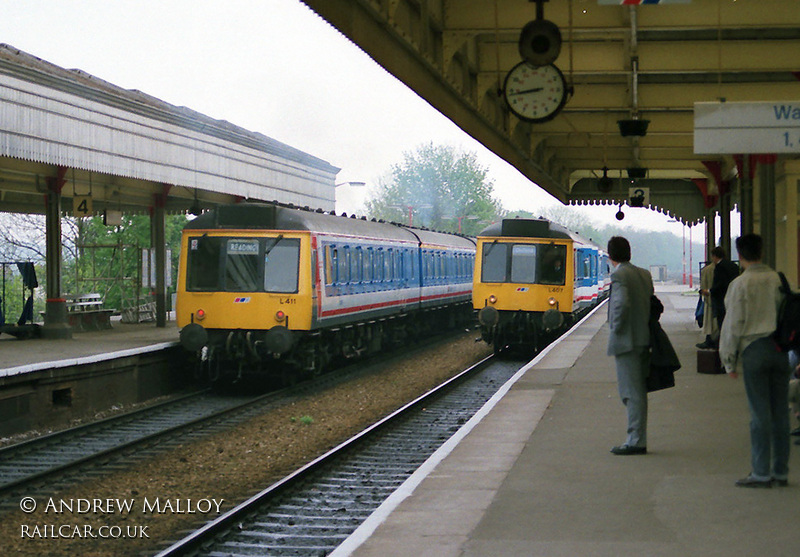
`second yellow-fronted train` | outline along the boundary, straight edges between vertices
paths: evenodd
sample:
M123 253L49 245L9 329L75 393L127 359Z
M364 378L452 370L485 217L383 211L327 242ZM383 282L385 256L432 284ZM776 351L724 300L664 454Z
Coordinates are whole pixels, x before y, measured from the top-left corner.
M486 228L478 235L475 269L473 280L473 308L477 310L482 339L493 346L496 352L511 347L536 352L571 325L584 313L599 303L608 293L609 285L607 256L602 249L559 225L543 219L505 219Z

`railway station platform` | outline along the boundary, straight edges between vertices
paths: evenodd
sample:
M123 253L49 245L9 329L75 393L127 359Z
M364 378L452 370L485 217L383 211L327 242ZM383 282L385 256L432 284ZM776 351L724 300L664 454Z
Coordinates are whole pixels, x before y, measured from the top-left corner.
M568 335L521 370L503 395L494 398L331 555L364 557L415 556L445 557L586 556L797 556L800 550L800 446L792 445L789 486L766 489L737 488L733 482L749 473L749 417L742 379L696 373L696 343L703 339L693 320L696 297L681 286L657 285L655 291L666 307L660 321L679 354L683 366L676 374L676 387L649 395L648 454L616 457L609 450L624 441L626 425L624 409L618 397L613 359L607 356L606 306L600 307Z
M37 431L44 432L62 428L111 409L144 402L185 389L189 372L183 350L179 344L179 332L174 320L161 329L153 323L123 323L112 318L112 328L88 332L74 332L72 339L51 339L33 338L21 340L6 334L0 335L0 438Z
M48 339L36 338L20 340L8 335L0 335L0 350L2 354L0 361L0 377L58 366L71 365L75 362L109 357L116 353L154 349L177 345L179 338L179 331L174 321L168 321L166 327L160 328L153 323L123 323L112 318L112 328L98 331L75 332L72 339Z

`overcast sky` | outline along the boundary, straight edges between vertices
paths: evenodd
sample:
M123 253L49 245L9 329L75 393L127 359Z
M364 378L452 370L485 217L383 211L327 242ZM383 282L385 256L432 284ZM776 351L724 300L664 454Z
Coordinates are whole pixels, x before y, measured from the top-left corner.
M340 167L339 182L366 181L367 188L341 187L337 189L337 211L357 212L371 188L408 152L427 142L452 145L477 154L494 183L495 195L507 210L527 210L539 215L543 207L560 203L477 142L371 60L352 43L297 0L0 0L0 41L67 69L77 68L119 86L142 91L174 105L183 106L279 140ZM681 225L652 210L625 208L625 224L656 230L669 230L681 236ZM594 207L581 209L598 223L614 222L615 207ZM703 226L695 229L695 240L702 240Z

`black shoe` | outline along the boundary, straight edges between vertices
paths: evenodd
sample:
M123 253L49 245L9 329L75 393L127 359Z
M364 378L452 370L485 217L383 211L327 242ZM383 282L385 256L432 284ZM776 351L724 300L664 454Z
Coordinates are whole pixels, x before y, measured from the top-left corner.
M788 487L788 480L786 479L779 479L773 478L772 480L772 484L777 486L780 487Z
M772 488L772 480L758 480L749 475L742 479L736 481L735 484L737 487L758 488Z
M624 444L622 445L613 447L610 452L616 455L642 455L647 453L646 447L631 446Z
M714 344L710 343L706 341L706 342L696 344L696 347L700 349L711 349L715 348Z

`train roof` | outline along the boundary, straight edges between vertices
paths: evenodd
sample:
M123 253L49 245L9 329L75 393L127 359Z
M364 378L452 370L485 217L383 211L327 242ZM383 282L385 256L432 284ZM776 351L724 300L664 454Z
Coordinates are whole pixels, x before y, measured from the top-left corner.
M304 209L290 207L269 203L247 203L220 206L199 216L188 223L184 229L211 230L217 229L256 230L292 230L389 240L403 241L468 249L474 249L475 241L462 236L408 227L398 224L360 218L342 216Z
M575 242L599 248L594 242L586 239L557 223L542 218L538 219L504 219L489 226L479 233L478 237L513 237L536 238L571 240Z

